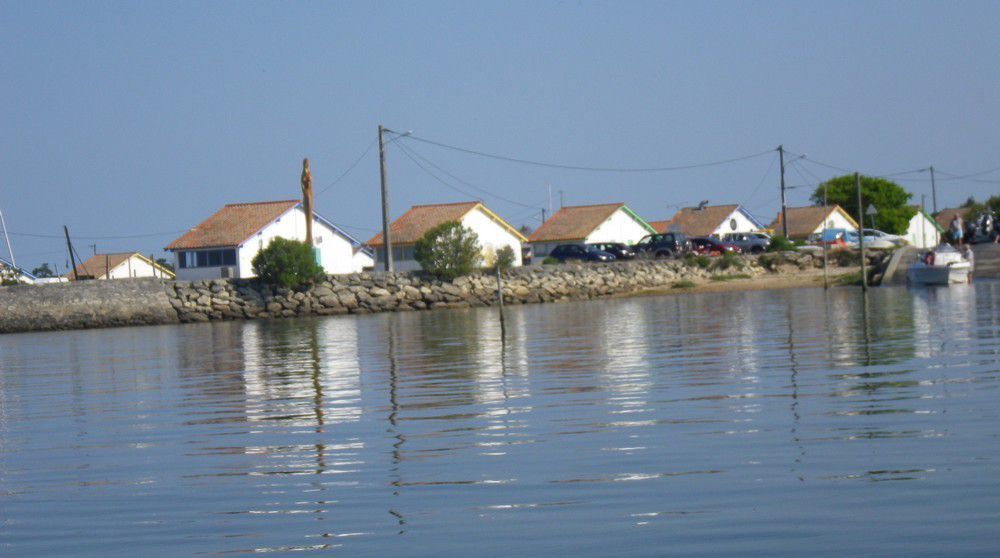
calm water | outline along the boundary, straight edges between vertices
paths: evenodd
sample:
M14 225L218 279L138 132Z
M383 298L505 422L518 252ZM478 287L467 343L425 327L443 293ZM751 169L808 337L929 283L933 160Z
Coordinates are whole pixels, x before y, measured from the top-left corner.
M1000 545L1000 282L928 290L876 289L865 301L857 290L802 290L656 297L509 308L505 347L494 309L0 336L0 556L160 556L322 552L353 556L968 555L998 555Z

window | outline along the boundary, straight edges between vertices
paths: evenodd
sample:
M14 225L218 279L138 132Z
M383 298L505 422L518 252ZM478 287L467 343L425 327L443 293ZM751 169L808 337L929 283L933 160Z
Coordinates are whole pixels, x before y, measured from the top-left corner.
M218 267L223 266L232 266L237 264L236 249L223 249L221 250L211 250L180 252L178 254L178 264L180 268Z

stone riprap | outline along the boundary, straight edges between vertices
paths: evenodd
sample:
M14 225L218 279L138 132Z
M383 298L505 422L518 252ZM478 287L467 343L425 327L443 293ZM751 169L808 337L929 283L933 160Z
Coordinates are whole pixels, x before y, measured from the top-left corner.
M131 279L106 281L84 281L68 284L32 285L14 286L0 288L0 333L140 325L177 323L179 319L166 294L163 282L155 279Z
M182 322L364 313L490 306L497 303L497 285L495 274L477 273L443 282L420 272L387 273L367 272L348 275L332 276L310 288L302 290L274 288L254 280L216 280L172 283L167 285L167 293ZM740 274L757 275L765 272L753 258L737 258L729 269L704 269L692 263L679 260L553 265L513 268L502 273L504 304L540 303L605 297L670 286L676 281L701 279L714 275Z
M187 282L175 282L146 279L81 282L77 283L0 288L0 333L39 330L69 329L246 319L260 319L489 306L497 303L495 274L479 272L444 282L420 272L366 273L332 276L308 288L295 290L275 288L253 279L222 279ZM680 281L698 281L718 275L790 274L822 266L822 256L800 252L787 252L731 258L690 258L683 260L648 260L599 264L542 265L509 269L502 274L504 304L541 303L606 297L659 289L667 289ZM873 264L884 256L874 255L871 260Z

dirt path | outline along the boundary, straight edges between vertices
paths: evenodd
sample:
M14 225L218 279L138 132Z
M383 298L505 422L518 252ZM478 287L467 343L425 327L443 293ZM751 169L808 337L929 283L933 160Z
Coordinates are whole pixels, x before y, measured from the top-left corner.
M816 287L822 287L824 283L824 278L823 270L810 269L790 274L764 274L756 277L735 279L723 281L714 281L706 279L694 281L692 286L680 287L681 286L641 291L627 296L648 296L652 295L740 291ZM857 268L847 268L832 267L828 270L831 286L839 285L837 279L857 272Z

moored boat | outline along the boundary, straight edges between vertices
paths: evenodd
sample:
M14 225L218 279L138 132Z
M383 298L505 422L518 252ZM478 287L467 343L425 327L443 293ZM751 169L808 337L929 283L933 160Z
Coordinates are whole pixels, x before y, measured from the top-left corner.
M911 284L932 285L946 285L956 283L970 283L973 264L971 253L964 253L947 244L941 244L940 246L921 254L919 260L908 267L907 278Z

